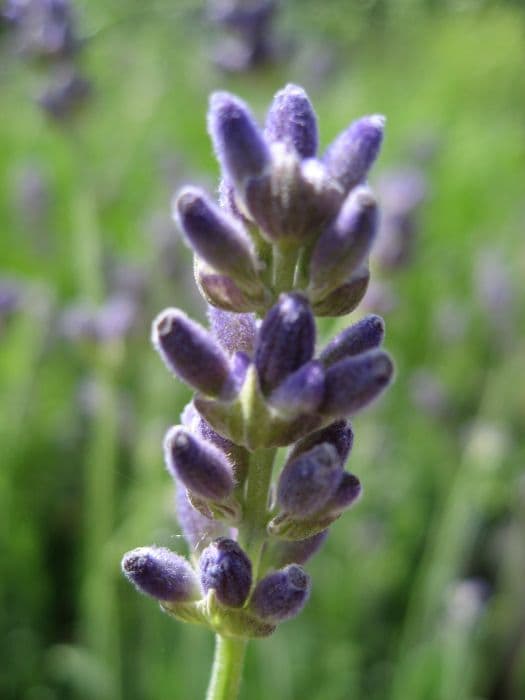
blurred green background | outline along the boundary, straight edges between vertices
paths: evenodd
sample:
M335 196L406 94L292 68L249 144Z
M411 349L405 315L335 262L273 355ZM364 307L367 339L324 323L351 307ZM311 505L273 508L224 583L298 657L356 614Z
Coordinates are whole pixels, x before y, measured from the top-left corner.
M74 64L92 84L90 96L71 118L51 119L34 100L53 77L56 65L20 54L12 25L3 23L0 38L0 639L0 696L6 700L203 698L214 642L207 632L172 621L122 579L119 568L122 552L151 542L185 552L174 516L172 484L162 464L161 439L190 396L181 383L170 381L148 342L150 319L165 306L176 305L203 320L205 309L193 287L190 255L170 221L171 194L185 181L216 188L218 173L204 125L208 93L221 87L241 95L261 118L275 91L291 80L306 87L317 109L323 147L355 117L380 111L388 117L386 146L373 172L372 184L394 168L418 168L428 192L417 214L415 245L409 264L393 269L375 264L378 300L368 302L386 315L388 348L397 362L396 383L379 403L353 421L357 439L349 466L362 480L366 497L336 524L324 549L309 566L314 592L304 613L269 639L250 644L242 696L246 700L519 700L525 696L525 352L523 303L525 266L525 7L523 1L453 0L298 0L280 3L272 28L277 51L269 65L233 74L219 69L209 54L223 50L224 30L204 14L204 2L112 0L84 0L74 3L77 31L85 40ZM341 319L320 324L325 339L349 321ZM93 326L95 316L105 332L96 340ZM112 324L127 317L122 333Z

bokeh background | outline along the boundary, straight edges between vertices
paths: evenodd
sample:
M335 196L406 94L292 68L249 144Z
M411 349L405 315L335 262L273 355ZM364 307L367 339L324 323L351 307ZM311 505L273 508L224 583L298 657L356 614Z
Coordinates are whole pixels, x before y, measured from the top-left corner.
M191 258L170 219L170 196L184 182L199 183L213 191L219 177L204 124L208 93L219 88L238 93L262 116L274 92L290 80L306 87L317 109L324 146L355 117L380 111L388 116L386 144L371 178L384 206L383 236L374 255L372 287L361 310L383 313L387 324L387 346L397 362L396 383L380 402L354 420L356 443L349 467L362 479L366 497L335 525L325 548L309 566L315 588L304 613L268 639L250 644L242 696L246 700L519 700L525 696L525 351L524 326L525 226L525 6L522 0L294 0L280 2L260 33L243 34L220 19L226 2L167 0L80 0L72 3L74 34L46 29L46 13L21 21L21 1L3 2L0 38L0 696L6 700L176 700L204 697L214 641L206 631L173 622L123 580L118 567L123 551L151 542L185 552L174 516L172 484L162 464L161 439L188 399L188 389L168 376L149 344L149 321L163 306L176 305L202 320L206 311L193 286ZM319 324L324 338L349 322L341 318Z

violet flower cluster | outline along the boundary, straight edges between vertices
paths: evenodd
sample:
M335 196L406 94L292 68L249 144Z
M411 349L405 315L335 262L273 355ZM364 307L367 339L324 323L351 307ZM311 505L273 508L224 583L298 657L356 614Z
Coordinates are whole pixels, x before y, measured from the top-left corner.
M207 126L222 170L219 205L203 190L190 186L179 193L174 203L175 218L195 255L195 277L209 308L209 330L192 320L183 311L168 307L153 321L152 342L170 372L194 389L195 396L183 413L180 424L170 428L164 440L165 464L176 485L178 518L191 552L191 561L161 547L141 547L123 556L123 571L139 590L161 601L162 608L178 619L204 624L222 636L247 639L269 635L279 623L296 615L307 601L311 582L303 566L325 541L330 525L358 499L362 488L357 477L344 469L353 445L353 431L347 419L373 401L391 381L394 365L381 346L385 329L380 317L370 314L339 333L322 348L317 345L315 316L340 316L354 310L365 293L368 280L368 258L377 228L377 204L365 180L381 146L384 118L372 115L355 121L319 156L316 116L307 95L300 87L289 85L275 95L262 130L243 101L225 92L212 94ZM289 448L280 474L273 474L276 449Z
M214 61L217 66L224 71L233 73L250 71L271 63L277 58L279 52L273 34L273 25L278 7L276 0L208 0L207 7L207 13L209 20L223 29L226 34L215 47L214 54Z
M38 98L38 104L50 119L60 122L66 121L73 117L91 95L91 83L79 72L78 61L84 43L78 37L72 4L69 0L7 0L0 14L12 32L16 52L26 58L45 64L48 68L48 84Z

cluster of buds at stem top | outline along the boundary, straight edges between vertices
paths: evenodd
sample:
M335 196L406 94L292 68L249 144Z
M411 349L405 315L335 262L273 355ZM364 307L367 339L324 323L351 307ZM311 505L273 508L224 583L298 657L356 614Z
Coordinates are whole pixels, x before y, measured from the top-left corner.
M315 316L347 314L362 298L368 281L366 262L374 236L377 217L375 201L364 180L377 155L382 136L383 118L366 117L353 123L318 160L316 116L303 89L289 85L275 96L262 132L242 101L223 92L213 95L208 125L222 168L221 201L217 206L203 190L186 187L175 201L175 214L186 240L195 251L197 283L209 305L209 330L174 307L162 311L152 324L152 342L170 372L196 392L178 424L169 429L164 441L165 465L175 484L178 519L191 550L193 577L189 578L177 555L149 547L145 565L134 565L136 549L124 558L124 572L143 591L160 600L163 608L177 619L204 624L224 636L248 638L265 636L301 610L309 596L310 580L303 567L325 542L330 525L361 496L360 481L344 468L353 446L353 431L347 419L377 398L391 381L394 365L382 346L385 325L379 316L369 315L343 329L323 347L317 343ZM272 477L274 457L280 447L289 447L281 473ZM178 575L185 594L172 595ZM195 599L195 580L200 593Z
M184 188L174 200L174 215L187 242L195 253L195 272L198 285L208 303L226 311L266 313L283 291L301 290L318 316L345 315L355 308L365 293L369 277L367 262L376 232L378 218L376 201L366 182L368 172L377 156L383 136L384 118L378 115L366 116L354 122L319 157L316 115L306 93L299 86L289 85L276 95L267 115L265 129L260 128L246 104L229 93L220 92L212 94L208 119L209 131L222 172L220 207L216 206L208 194L196 188Z

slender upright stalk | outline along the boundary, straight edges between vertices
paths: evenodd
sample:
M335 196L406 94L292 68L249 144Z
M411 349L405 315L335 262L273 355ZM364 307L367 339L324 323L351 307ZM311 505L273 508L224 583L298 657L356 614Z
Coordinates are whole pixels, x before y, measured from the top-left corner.
M227 638L216 635L216 641L215 654L210 681L206 697L206 700L236 700L239 693L242 675L243 664L247 641L242 639Z
M273 277L272 281L274 289L278 293L293 288L296 267L298 255L297 246L282 246L275 246L273 253Z
M251 456L251 461L246 491L244 511L245 515L244 520L239 529L239 539L252 563L254 580L256 580L263 545L266 534L266 526L269 492L276 449L274 448L256 450Z

